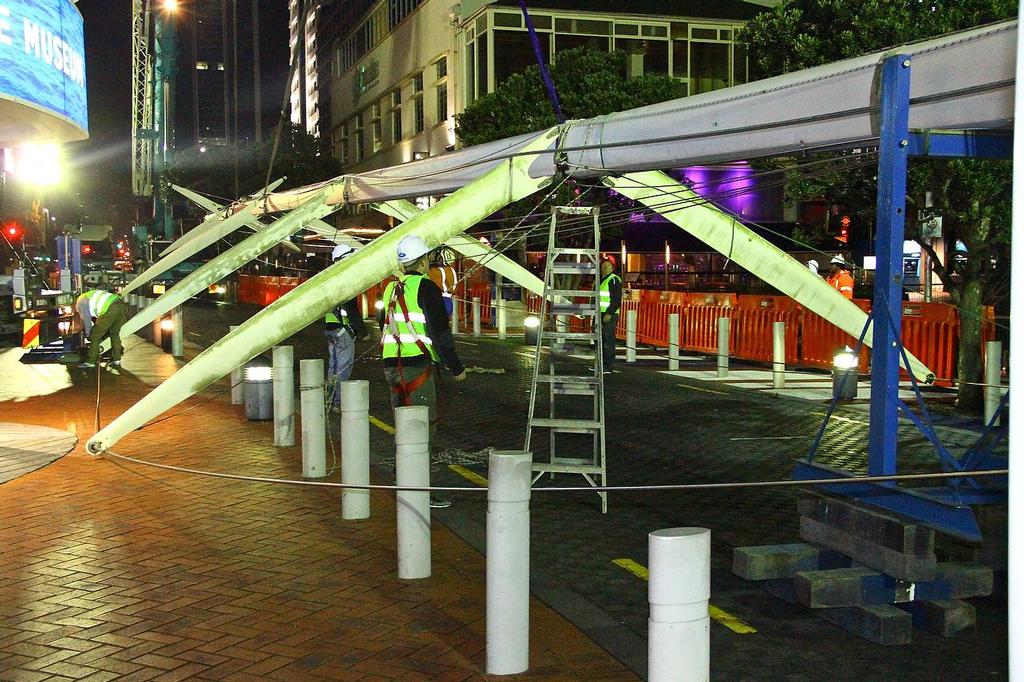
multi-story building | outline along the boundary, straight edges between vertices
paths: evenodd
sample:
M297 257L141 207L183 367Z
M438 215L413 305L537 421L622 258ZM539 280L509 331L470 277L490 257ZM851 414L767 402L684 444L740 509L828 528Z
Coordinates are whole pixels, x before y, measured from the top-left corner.
M351 7L344 22L329 21L336 38L323 45L326 30L321 23L319 61L330 60L330 73L321 62L320 101L329 96L330 125L319 112L319 135L329 136L335 154L347 171L359 171L399 164L440 153L455 146L454 116L472 102L494 90L503 80L535 63L532 45L516 0L394 0L378 0ZM585 3L568 0L530 0L530 13L549 62L562 50L578 47L626 51L631 74L667 74L684 84L688 94L699 94L747 81L747 61L742 46L734 41L735 32L761 8L741 0L590 0ZM307 110L306 121L315 118Z
M194 0L189 3L187 12L181 12L178 34L181 48L178 64L178 84L177 122L179 147L234 143L259 138L261 127L261 93L262 77L260 71L259 11L256 4L224 0Z

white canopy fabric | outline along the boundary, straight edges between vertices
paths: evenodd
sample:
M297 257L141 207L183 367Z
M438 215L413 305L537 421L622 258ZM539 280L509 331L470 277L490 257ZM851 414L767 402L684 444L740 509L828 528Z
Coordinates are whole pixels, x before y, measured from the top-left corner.
M880 65L889 54L908 54L911 59L911 129L1011 129L1013 117L1017 21L1007 21L897 48L726 89L563 125L558 147L565 152L568 173L590 177L631 171L738 160L827 148L853 148L875 144L878 138L878 101ZM364 203L449 193L472 181L523 148L537 133L470 147L450 154L346 177L345 185L328 202ZM307 194L301 190L271 195L273 207L293 208ZM536 160L529 171L534 178L554 174L554 154L547 154Z

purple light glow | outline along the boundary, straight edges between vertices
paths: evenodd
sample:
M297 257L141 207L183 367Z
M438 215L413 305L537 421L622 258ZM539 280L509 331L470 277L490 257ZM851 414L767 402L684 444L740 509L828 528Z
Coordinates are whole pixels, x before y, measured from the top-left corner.
M753 169L744 162L725 166L694 166L681 169L685 184L690 185L697 194L708 199L741 216L750 216L751 210L760 199L759 194L754 188Z

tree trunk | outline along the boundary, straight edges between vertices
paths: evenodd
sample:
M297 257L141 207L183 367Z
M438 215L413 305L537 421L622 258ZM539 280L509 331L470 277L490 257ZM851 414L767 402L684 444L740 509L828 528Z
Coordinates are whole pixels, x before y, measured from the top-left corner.
M982 310L982 288L983 284L981 254L971 253L967 261L959 303L960 311L959 317L960 327L958 364L959 402L960 411L966 414L981 414L983 394L980 384L982 380L981 345Z

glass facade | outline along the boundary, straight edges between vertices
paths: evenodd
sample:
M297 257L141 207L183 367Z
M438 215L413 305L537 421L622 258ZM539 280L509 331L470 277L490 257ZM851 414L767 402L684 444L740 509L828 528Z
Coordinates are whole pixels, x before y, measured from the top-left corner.
M626 53L630 76L650 74L672 77L686 85L688 94L708 92L747 81L747 63L745 51L733 42L734 32L742 23L705 20L691 23L660 19L623 20L593 16L546 14L532 14L544 54L553 61L562 50L582 47L602 51L619 50ZM489 10L480 16L464 34L466 48L464 69L466 74L465 102L469 103L488 93L514 73L521 72L536 63L533 47L519 13L511 10Z

